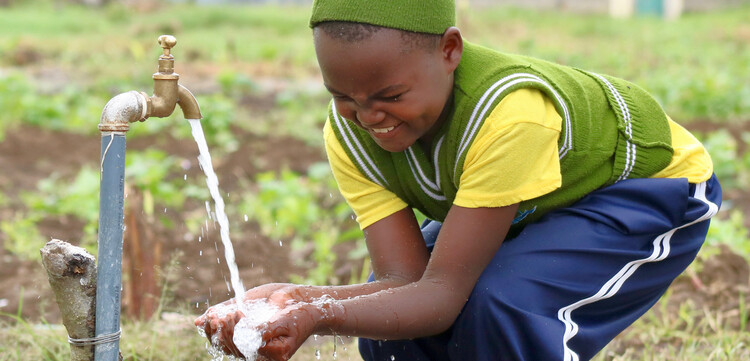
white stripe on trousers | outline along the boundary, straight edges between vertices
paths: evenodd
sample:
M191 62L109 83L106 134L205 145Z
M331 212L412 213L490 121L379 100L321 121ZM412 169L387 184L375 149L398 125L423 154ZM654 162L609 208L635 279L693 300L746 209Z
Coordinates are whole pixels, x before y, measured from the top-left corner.
M671 230L660 235L653 241L654 248L652 253L649 257L629 262L613 277L604 284L597 293L589 297L562 308L558 312L558 318L565 326L565 332L562 340L564 353L563 361L579 361L579 355L570 349L567 343L571 339L578 333L578 325L572 318L572 312L581 307L614 296L620 289L624 283L640 266L646 263L662 261L669 255L671 237L678 230L706 220L714 216L718 211L718 206L710 201L706 198L706 181L696 185L694 198L698 199L705 203L709 208L707 212L696 220Z

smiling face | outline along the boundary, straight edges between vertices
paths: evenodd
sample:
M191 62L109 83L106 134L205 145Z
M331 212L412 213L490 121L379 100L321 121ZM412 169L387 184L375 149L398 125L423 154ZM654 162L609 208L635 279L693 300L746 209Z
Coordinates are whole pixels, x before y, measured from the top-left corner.
M317 28L314 33L316 54L326 87L333 96L336 109L342 116L368 132L377 144L384 149L393 152L403 151L420 139L428 144L444 120L443 111L451 95L453 84L453 73L460 59L463 44L457 28L449 28L436 45L428 47L416 45L408 41L402 31L384 28L366 35L364 39L351 40L333 36Z

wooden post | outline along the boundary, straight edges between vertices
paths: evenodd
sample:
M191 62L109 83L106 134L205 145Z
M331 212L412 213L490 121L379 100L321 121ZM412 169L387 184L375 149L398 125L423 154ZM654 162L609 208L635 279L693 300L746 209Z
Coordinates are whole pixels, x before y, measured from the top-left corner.
M97 271L95 258L84 249L59 240L53 239L41 249L42 262L48 274L48 279L56 298L57 303L61 312L63 323L67 330L69 337L73 339L86 339L95 337L96 285ZM71 351L70 361L94 361L94 346L78 346L70 345Z
M618 18L628 18L632 16L634 12L635 2L634 0L609 0L609 12L611 17Z
M678 19L681 15L683 11L684 7L684 0L664 0L664 15L665 19L669 20L673 20Z
M125 217L126 231L124 235L123 264L123 271L128 276L123 280L125 305L124 311L130 318L143 320L147 320L154 316L158 308L160 292L157 268L160 263L162 251L161 241L154 236L153 231L154 224L153 209L145 205L143 198L150 195L130 186L127 191L128 201L125 211Z

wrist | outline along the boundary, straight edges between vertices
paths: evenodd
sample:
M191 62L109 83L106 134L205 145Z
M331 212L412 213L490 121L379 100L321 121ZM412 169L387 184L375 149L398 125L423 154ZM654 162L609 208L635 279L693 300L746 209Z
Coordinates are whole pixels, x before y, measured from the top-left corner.
M344 307L339 301L334 299L329 296L324 296L314 300L306 305L315 314L316 322L315 333L322 334L331 334L336 332L344 319L345 313Z

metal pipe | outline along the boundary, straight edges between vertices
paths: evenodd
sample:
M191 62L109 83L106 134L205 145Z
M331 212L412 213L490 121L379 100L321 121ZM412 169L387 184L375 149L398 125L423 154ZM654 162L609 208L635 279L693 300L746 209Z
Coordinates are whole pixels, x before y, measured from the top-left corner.
M161 35L158 40L164 52L159 58L158 72L153 75L154 83L154 95L150 97L142 92L132 91L120 94L112 98L104 107L98 128L101 132L101 172L100 185L99 244L97 273L96 318L95 339L102 343L96 344L95 361L119 361L120 307L121 303L124 200L124 176L126 143L125 136L131 122L144 121L150 116L161 117L169 116L173 112L176 105L180 106L186 119L201 119L201 114L197 101L188 89L178 84L179 75L173 72L174 66L174 59L170 52L176 41L174 37L167 35Z
M118 335L120 330L121 280L123 237L125 152L126 146L125 135L129 128L129 123L144 119L146 108L146 98L142 93L132 91L114 96L104 108L98 128L101 132L100 195L100 206L98 240L98 250L95 337L110 340L96 345L94 354L97 361L117 361L119 357L119 339L107 335Z

